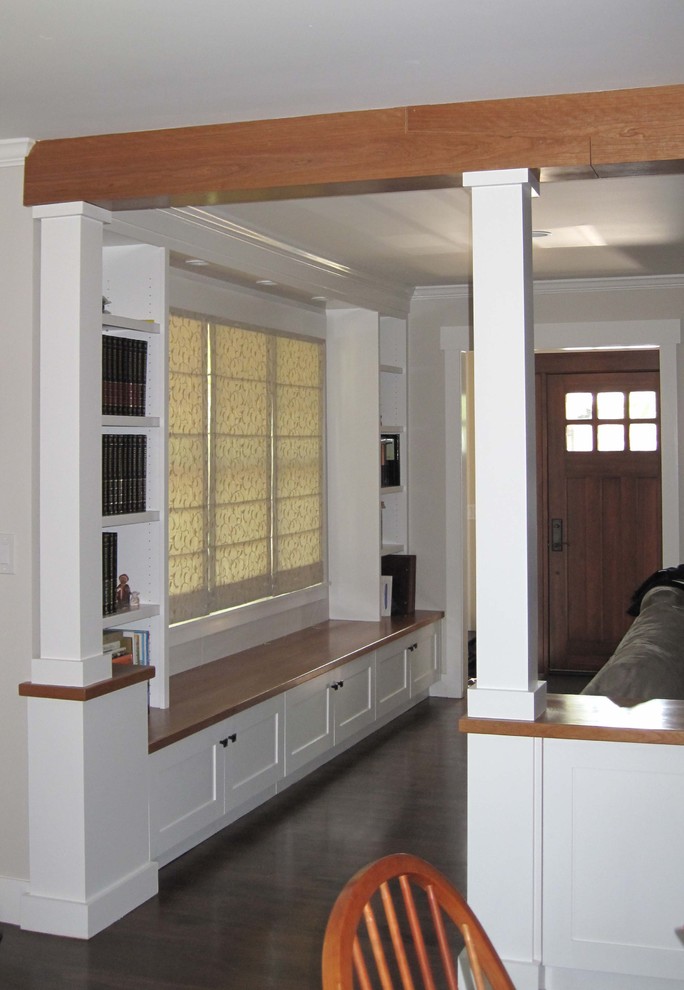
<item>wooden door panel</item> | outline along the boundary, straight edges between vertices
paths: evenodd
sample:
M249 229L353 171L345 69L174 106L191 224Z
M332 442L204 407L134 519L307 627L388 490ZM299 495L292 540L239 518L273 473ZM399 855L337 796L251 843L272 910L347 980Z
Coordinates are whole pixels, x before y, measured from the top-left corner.
M540 606L549 605L544 615L548 654L543 659L551 670L596 672L610 656L632 621L626 613L633 590L661 564L660 451L630 450L628 438L625 451L598 450L598 429L605 421L592 414L594 448L587 452L572 450L566 439L566 392L585 392L595 397L601 392L655 391L657 396L658 372L631 368L621 372L597 368L587 373L562 373L562 360L557 373L547 373L543 381L546 416L542 472L540 521L547 531L539 533L545 559L542 574L547 580L540 596ZM629 436L630 418L624 415L625 437ZM553 523L556 519L562 526L562 541Z

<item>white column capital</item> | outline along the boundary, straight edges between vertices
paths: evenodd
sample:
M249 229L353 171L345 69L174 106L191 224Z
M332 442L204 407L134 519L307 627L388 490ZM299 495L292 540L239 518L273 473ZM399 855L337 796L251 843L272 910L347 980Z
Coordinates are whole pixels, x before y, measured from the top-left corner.
M56 203L46 204L33 207L33 217L38 220L55 218L74 217L82 216L105 223L110 223L112 219L112 213L87 202L80 202Z
M463 172L463 188L509 185L529 185L533 195L539 196L539 174L532 170L522 168L520 169L509 169L469 172Z

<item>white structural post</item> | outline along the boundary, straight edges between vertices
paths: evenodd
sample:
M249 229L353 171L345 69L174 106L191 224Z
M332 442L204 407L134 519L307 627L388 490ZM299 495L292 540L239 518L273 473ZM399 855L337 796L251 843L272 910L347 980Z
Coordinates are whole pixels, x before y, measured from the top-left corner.
M40 510L40 655L32 664L32 682L19 686L28 708L29 828L30 880L20 908L22 928L87 939L157 892L159 870L149 857L147 685L134 671L113 679L111 659L102 652L101 503L101 309L103 224L110 214L82 202L37 209L34 215L41 219Z
M102 513L100 492L101 432L101 305L103 223L110 221L110 213L85 203L74 203L37 208L33 215L41 220L40 372L40 657L32 662L32 680L38 683L83 686L111 676L111 662L102 653L101 541Z
M534 367L531 243L531 195L537 190L535 177L526 169L464 174L464 186L471 187L472 207L477 578L477 687L469 691L468 712L473 716L533 719L545 709L546 685L537 678L537 571Z

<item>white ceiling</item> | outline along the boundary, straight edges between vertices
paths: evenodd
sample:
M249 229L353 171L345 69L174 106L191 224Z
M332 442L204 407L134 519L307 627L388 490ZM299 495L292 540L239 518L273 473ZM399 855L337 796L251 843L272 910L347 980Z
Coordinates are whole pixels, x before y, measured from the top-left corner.
M424 0L347 0L343 3L304 0L7 0L0 5L0 140L23 137L38 139L381 107L663 85L683 82L684 0ZM460 189L289 202L243 204L222 210L229 218L334 260L408 284L440 284L468 279L468 196ZM545 183L534 209L534 226L552 232L535 243L535 271L539 278L684 273L684 175Z

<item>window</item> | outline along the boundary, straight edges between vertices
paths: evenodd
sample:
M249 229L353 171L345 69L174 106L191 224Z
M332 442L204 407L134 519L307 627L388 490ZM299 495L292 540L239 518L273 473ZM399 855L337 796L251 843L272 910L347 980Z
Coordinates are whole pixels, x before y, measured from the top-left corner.
M192 314L171 312L169 336L169 574L171 622L179 622L315 585L323 580L323 502L324 350L322 342L283 335L267 330L234 326Z
M625 391L570 392L565 394L566 450L570 452L654 451L658 449L657 399L655 390Z

